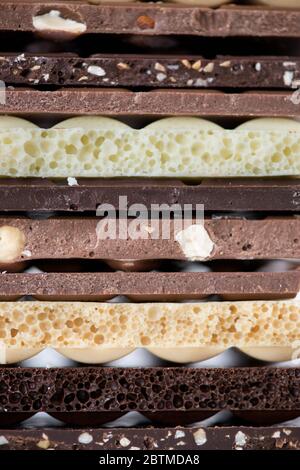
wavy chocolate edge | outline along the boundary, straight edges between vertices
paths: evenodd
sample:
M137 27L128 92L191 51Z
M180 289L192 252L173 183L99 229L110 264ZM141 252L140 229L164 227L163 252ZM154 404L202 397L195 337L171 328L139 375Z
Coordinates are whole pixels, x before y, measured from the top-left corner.
M197 427L189 428L185 427L157 428L152 427L134 428L66 428L62 427L30 429L22 428L18 429L0 429L0 450L47 450L51 449L60 450L153 450L157 451L162 450L198 450L300 450L300 428L287 426L281 427L249 427L225 426L223 427Z

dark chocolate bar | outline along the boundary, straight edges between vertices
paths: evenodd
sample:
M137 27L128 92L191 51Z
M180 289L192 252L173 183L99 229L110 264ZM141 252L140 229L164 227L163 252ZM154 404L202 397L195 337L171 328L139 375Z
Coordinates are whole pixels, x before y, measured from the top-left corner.
M40 300L71 300L92 301L107 300L121 294L135 301L175 301L187 299L200 299L215 295L232 300L260 300L294 298L300 290L300 269L288 272L276 273L270 272L244 273L205 273L201 272L185 273L178 272L170 273L124 273L120 272L112 273L84 273L0 274L0 300L16 300L23 296L31 296Z
M230 5L216 9L182 5L146 3L120 4L107 4L93 5L85 2L71 1L53 1L47 4L39 0L21 1L0 1L1 15L0 30L9 31L29 31L64 40L66 38L88 33L106 33L152 35L189 35L213 37L238 36L251 37L300 37L300 9L271 9L267 7L245 6ZM49 16L61 19L59 27L50 26Z
M218 88L279 89L298 88L300 84L300 60L296 57L236 57L226 56L213 59L206 59L200 56L156 55L96 55L85 58L70 54L39 55L23 54L5 54L0 57L0 77L6 84L29 85L90 86L115 87L190 88Z
M5 114L13 114L25 117L31 116L52 118L58 115L60 120L63 116L82 115L97 115L101 109L101 115L114 116L164 116L168 115L213 117L220 119L225 117L250 119L248 117L299 117L299 92L274 91L237 93L225 93L209 90L161 90L141 92L136 92L117 89L100 89L94 88L72 89L64 89L53 91L43 91L32 89L14 89L6 88L5 93L5 102L0 101L0 113Z
M117 228L107 239L106 226L107 220L99 217L61 218L51 218L44 220L11 217L13 218L0 218L1 248L0 262L2 269L13 270L18 263L42 259L74 259L105 260L119 269L135 269L134 261L167 259L184 260L196 260L239 259L243 260L264 259L300 259L299 235L300 231L300 217L269 217L257 220L240 217L224 217L206 218L204 226L200 223L193 234L185 229L177 232L174 220L167 220L163 228L161 219L157 221L158 230L146 220L140 221L139 234L136 238L129 236L131 218L124 222L127 236L120 236ZM188 237L193 236L193 243Z
M194 427L156 428L152 427L132 428L63 428L59 427L31 429L26 428L14 429L0 429L0 450L98 450L179 450L267 450L300 450L300 428L288 426L282 427L229 427Z
M85 368L52 368L48 369L32 368L0 368L0 415L2 424L17 422L39 411L44 411L61 420L73 424L91 426L111 421L131 411L138 411L153 421L168 425L181 425L201 421L222 410L230 410L238 417L247 421L262 424L277 423L298 417L300 413L300 370L296 368L241 368L225 369L163 368Z
M148 208L153 204L193 204L204 204L205 211L216 211L297 212L300 207L300 184L299 179L288 178L262 179L204 179L194 184L189 184L178 180L140 179L120 180L110 179L77 179L77 185L70 186L67 180L54 180L27 178L9 179L1 178L0 183L0 210L5 212L16 211L36 211L40 212L53 211L75 212L96 211L97 207L104 202L117 207L119 200L119 196L126 196L129 206L136 203L143 204Z

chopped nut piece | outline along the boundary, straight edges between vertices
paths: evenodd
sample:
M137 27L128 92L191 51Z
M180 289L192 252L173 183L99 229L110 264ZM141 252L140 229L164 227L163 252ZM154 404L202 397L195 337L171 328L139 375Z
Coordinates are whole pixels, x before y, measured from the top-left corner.
M201 66L201 60L199 60L193 63L195 64L192 65L192 69L196 70L200 70Z
M225 61L220 64L220 67L229 68L231 65L231 61L227 60L229 61Z
M92 442L93 440L93 436L90 434L86 432L85 432L81 434L80 434L78 438L78 442L82 444L88 444Z
M117 68L121 70L126 70L130 69L130 66L127 64L123 62L121 62L117 64Z
M48 439L45 439L41 440L36 444L37 446L38 447L42 449L48 449L50 446L50 441Z
M189 69L192 67L190 61L186 59L184 59L181 61L184 66Z
M204 429L199 429L193 434L196 445L200 446L204 445L207 441L206 433Z
M2 435L1 437L0 435L0 446L3 445L9 444L9 442L6 438L6 437Z
M243 432L240 431L236 434L235 439L235 444L236 446L241 448L246 445L247 437Z
M137 18L137 23L140 29L153 29L155 26L155 21L150 17L146 15L142 15Z
M165 66L164 66L158 62L156 62L154 67L155 69L156 70L162 72L166 72L166 70Z
M184 437L185 437L185 432L184 432L180 430L176 430L176 432L174 438L177 439Z
M207 64L203 69L203 70L205 73L209 73L213 72L214 68L214 63L211 62Z
M130 440L125 437L122 437L120 440L120 445L123 447L128 447L130 444Z
M87 72L93 75L101 77L101 76L105 76L106 74L105 70L101 67L92 65L88 67Z
M166 77L166 74L162 73L158 73L156 77L158 81L162 81L166 79L167 75Z

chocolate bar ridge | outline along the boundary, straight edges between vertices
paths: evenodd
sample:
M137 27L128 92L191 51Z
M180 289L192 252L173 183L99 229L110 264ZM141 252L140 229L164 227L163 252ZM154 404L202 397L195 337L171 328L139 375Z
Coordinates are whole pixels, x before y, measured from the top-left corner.
M134 428L111 428L107 429L95 428L64 428L58 427L54 428L30 429L25 428L17 429L0 429L0 434L3 440L0 450L47 450L51 449L60 450L153 450L157 451L162 450L242 450L300 450L300 427L247 427L225 426L223 427L193 427L157 428L152 427Z
M232 5L215 9L181 5L141 3L111 5L107 4L94 5L83 2L62 1L58 2L24 1L17 2L7 1L0 1L1 17L6 20L0 22L0 30L6 30L38 32L32 19L51 11L58 11L63 18L76 21L80 26L74 34L93 33L103 33L153 35L167 35L171 34L216 37L232 36L287 37L300 37L300 11L296 9L273 9L261 7L241 6ZM60 30L54 37L61 37ZM46 28L43 32L47 32Z

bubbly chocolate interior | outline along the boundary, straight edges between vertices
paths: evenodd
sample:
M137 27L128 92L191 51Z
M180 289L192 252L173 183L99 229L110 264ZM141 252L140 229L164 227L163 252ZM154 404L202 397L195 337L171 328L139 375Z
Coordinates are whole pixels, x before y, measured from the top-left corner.
M110 421L130 411L138 411L153 421L169 425L176 425L196 422L215 414L221 410L230 410L243 419L261 424L274 423L297 417L300 413L299 396L299 386L300 374L297 368L280 369L270 368L200 369L186 368L160 368L134 369L88 368L43 369L25 368L0 368L0 410L2 423L10 421L21 421L23 416L33 414L39 411L44 411L67 422L92 426Z

